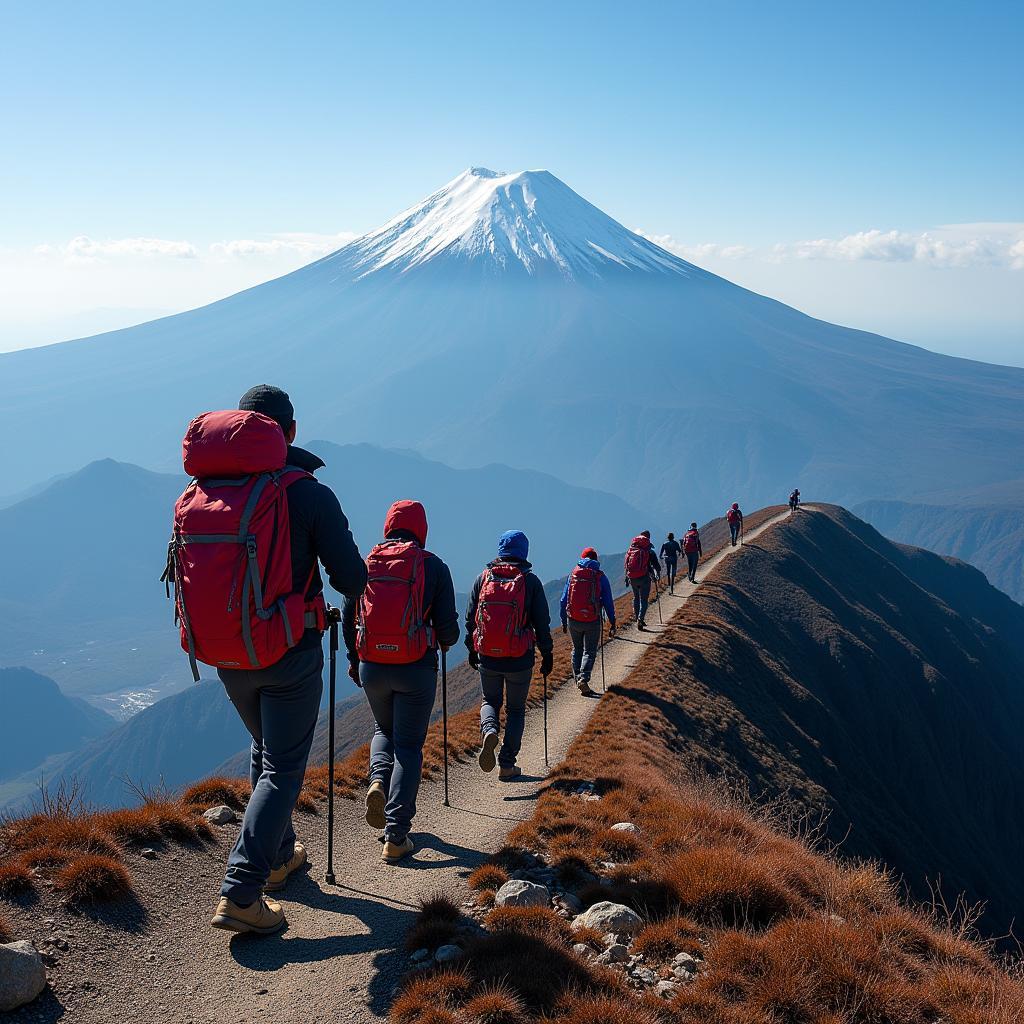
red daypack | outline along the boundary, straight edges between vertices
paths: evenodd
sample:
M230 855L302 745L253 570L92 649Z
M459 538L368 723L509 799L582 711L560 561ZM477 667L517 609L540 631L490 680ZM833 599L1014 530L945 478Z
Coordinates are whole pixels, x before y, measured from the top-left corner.
M475 627L473 637L474 647L478 654L496 658L515 658L523 656L533 649L535 640L534 630L527 624L526 609L526 575L517 565L499 562L490 566L482 573L475 617Z
M727 513L727 522L731 525L736 525L740 520L740 511L736 509L730 508Z
M570 574L567 602L567 616L577 622L595 622L599 619L601 609L600 590L601 570L577 565Z
M195 680L199 681L198 661L215 667L260 669L275 664L302 636L305 628L325 628L325 604L322 594L307 603L304 592L293 591L289 514L286 490L295 481L312 476L307 471L285 466L287 445L278 423L259 413L233 410L203 414L191 422L182 444L184 471L194 477L175 505L173 530L162 581L175 592L175 622L180 625L181 645L188 654Z
M686 533L683 540L683 548L684 552L690 554L697 553L700 545L699 538L699 533L695 530L691 530Z
M435 646L433 630L424 622L424 569L425 551L413 541L385 540L374 547L366 559L368 575L366 588L358 603L357 616L357 650L361 661L384 664L411 664L422 658L429 648Z
M625 576L631 580L641 579L649 575L650 565L650 553L651 543L649 539L641 535L636 537L632 540L625 556Z

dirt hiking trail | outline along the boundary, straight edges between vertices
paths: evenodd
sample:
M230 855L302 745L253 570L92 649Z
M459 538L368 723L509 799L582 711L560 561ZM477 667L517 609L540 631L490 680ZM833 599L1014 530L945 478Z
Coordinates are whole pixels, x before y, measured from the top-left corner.
M403 944L421 898L443 891L459 904L468 899L465 876L499 848L517 822L528 819L545 778L541 708L529 710L520 760L524 776L510 784L498 784L497 773L483 774L474 760L452 764L450 776L451 807L443 807L441 780L422 785L412 834L417 852L399 866L381 864L378 837L365 823L362 800L336 802L335 849L336 886L326 886L326 816L295 815L297 832L309 851L311 867L292 879L279 898L288 917L288 927L275 937L232 936L210 929L208 922L216 903L227 851L237 835L238 824L218 828L219 840L201 849L166 847L151 861L130 853L127 858L143 903L56 925L71 946L50 970L51 988L40 999L9 1017L13 1021L123 1022L129 1020L207 1024L362 1022L385 1020L395 989L410 964ZM600 699L582 697L574 685L561 686L548 703L550 766L558 765ZM656 602L652 602L645 633L628 624L604 648L606 686L620 684L661 633ZM662 616L668 624L695 590L682 573L673 595L661 594ZM744 550L728 546L699 566L698 581L723 560ZM26 937L39 941L53 928L42 907ZM786 510L745 535L748 542L789 516ZM600 655L590 684L601 692Z

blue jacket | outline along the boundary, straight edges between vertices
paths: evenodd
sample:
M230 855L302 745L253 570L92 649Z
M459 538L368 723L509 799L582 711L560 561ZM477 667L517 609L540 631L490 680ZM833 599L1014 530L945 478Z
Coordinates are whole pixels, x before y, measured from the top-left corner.
M601 599L605 614L613 627L616 622L614 601L610 584L607 575L602 572L600 577ZM567 577L560 601L560 610L561 622L563 626L567 625L568 618L567 613L567 607L570 577ZM593 569L600 571L600 562L595 559L580 559L577 563L579 567Z

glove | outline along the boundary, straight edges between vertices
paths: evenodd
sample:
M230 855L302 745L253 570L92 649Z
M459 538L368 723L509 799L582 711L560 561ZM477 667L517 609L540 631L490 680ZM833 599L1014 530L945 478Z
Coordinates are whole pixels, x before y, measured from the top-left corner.
M553 654L550 650L542 654L541 661L541 673L545 676L550 675L553 668Z
M563 624L561 628L562 628L562 633L565 634L568 632L567 624Z
M616 629L616 623L612 622L609 629L609 636L615 635Z
M480 665L478 652L470 648L468 656L468 663L473 670L479 670Z
M357 687L361 687L362 686L359 675L359 662L351 662L349 667L348 674Z

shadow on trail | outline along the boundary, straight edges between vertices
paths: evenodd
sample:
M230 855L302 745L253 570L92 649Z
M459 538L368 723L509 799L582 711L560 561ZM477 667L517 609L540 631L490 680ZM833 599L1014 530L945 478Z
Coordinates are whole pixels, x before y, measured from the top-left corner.
M450 867L454 865L468 869L477 867L488 857L484 852L459 845L440 838L432 833L411 833L417 853L430 850L443 855L445 859L429 860L419 859L415 854L391 868L398 870L426 870Z

